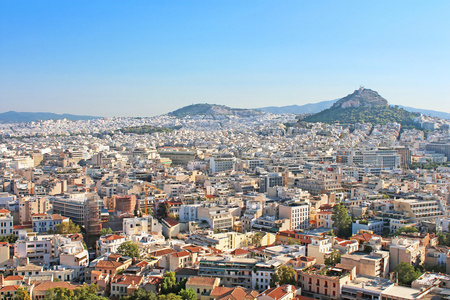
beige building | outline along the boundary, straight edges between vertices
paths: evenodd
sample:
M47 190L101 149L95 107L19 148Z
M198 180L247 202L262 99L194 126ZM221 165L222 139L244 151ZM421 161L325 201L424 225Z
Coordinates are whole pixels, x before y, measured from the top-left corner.
M195 276L188 278L188 279L186 283L186 289L192 288L197 295L197 299L200 300L211 300L210 295L214 287L218 287L220 284L220 280L219 278L211 277L203 277Z
M444 208L438 199L421 200L417 199L394 199L394 211L404 212L405 218L410 218L414 221L434 220L439 217L445 217L445 212Z
M333 246L331 237L314 237L311 239L311 243L307 245L307 252L308 256L316 258L316 262L319 264L324 264L325 262L325 257L333 252L333 250L332 246Z
M356 276L356 268L352 266L345 266L342 264L338 264L333 268L317 265L312 266L298 272L298 276L299 282L302 288L302 295L314 298L333 299L340 299L342 286L352 281Z
M392 271L399 263L404 262L415 266L423 264L425 259L425 247L421 246L418 240L414 241L406 239L400 238L393 238L389 249L390 255L390 271Z
M341 256L341 264L355 266L357 274L366 275L384 278L389 274L389 252L383 251L375 251L369 254L362 252L355 252L350 254L346 254Z
M22 225L27 223L31 224L32 220L32 215L37 214L50 214L52 211L52 206L49 200L45 197L25 197L23 198L19 198L19 221Z
M6 242L0 242L0 267L4 267L9 265L10 261L10 247L8 243Z
M198 207L198 219L207 221L212 229L217 230L215 229L226 230L232 230L233 226L233 217L230 212L230 211L227 207L223 207L217 206L219 207Z

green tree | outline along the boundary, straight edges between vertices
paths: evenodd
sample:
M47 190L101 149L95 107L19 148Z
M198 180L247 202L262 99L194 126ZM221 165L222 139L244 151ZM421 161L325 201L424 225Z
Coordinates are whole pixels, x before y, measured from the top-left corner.
M66 288L53 288L46 291L44 298L46 300L61 300L59 299L68 300L107 300L107 298L103 297L97 295L98 286L94 284L92 285L85 284L80 287L73 290L70 290Z
M183 300L195 300L197 299L197 295L193 289L191 288L187 289L182 289L179 294L181 296Z
M398 281L399 284L403 285L410 286L412 282L413 281L421 276L422 272L418 271L419 270L416 271L414 267L412 265L405 262L401 262L401 263L396 266L395 265L394 271L397 275Z
M137 289L133 294L127 297L125 297L125 300L158 300L158 298L156 294L152 292L147 291L143 289Z
M15 243L18 238L13 234L9 234L11 235L4 236L0 236L0 242L6 242L11 244Z
M140 253L138 245L135 242L131 241L127 241L123 243L118 247L118 252L123 255L126 256L134 258L134 257L138 258L140 257Z
M419 232L419 231L416 227L410 226L406 226L408 227L402 227L396 230L394 234L392 235L396 236L401 234L404 233L408 234L413 233Z
M171 293L176 292L177 288L177 286L175 274L174 272L167 272L163 275L163 279L161 285L161 293L163 294L167 294Z
M165 201L161 203L158 205L157 213L157 216L162 219L163 219L169 216L169 213L170 209L169 205L167 201Z
M334 227L337 229L338 233L339 236L347 238L351 235L351 228L352 222L351 218L348 214L348 212L343 203L339 203L334 206L333 211L332 219L334 223Z
M73 290L70 290L66 288L61 288L57 287L59 288L52 288L46 291L45 294L44 299L47 300L66 300L75 299L74 297L75 295Z
M173 293L168 293L170 294L162 294L158 296L158 300L183 300L183 298L182 297L178 295Z
M113 234L113 232L111 228L109 227L107 228L102 228L100 231L100 236L104 236L109 234Z
M31 300L31 298L27 288L25 287L26 288L19 287L14 296L12 299L15 300Z
M292 285L296 284L295 277L296 273L294 269L292 267L283 265L281 266L280 266L276 272L272 274L271 279L270 285L273 287L273 286L287 284L292 284Z
M262 240L263 236L264 235L260 232L257 232L253 233L253 234L251 238L251 242L253 246L260 247L261 245Z
M325 256L325 265L330 266L334 266L339 263L340 263L341 259L341 254L339 250L334 249L331 253Z
M62 223L55 226L55 230L50 230L47 232L54 234L69 234L80 233L81 231L80 227L76 224L71 221L73 220L69 220L69 222L62 222Z

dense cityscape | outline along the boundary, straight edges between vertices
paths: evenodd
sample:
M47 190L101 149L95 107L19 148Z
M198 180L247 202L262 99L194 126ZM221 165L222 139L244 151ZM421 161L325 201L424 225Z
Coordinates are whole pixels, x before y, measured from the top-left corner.
M75 121L65 119L1 124L0 161L0 267L0 299L259 299L347 299L447 299L450 289L450 219L449 215L450 187L450 121L419 114L414 120L415 128L407 128L396 122L384 124L306 122L294 114L275 114L259 112L242 116L234 114L188 114L180 118L170 114L141 118L109 118Z

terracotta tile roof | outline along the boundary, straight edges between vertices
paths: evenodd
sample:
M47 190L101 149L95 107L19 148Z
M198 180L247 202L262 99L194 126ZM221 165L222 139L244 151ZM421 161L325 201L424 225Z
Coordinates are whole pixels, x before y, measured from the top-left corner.
M68 217L64 217L59 214L52 214L51 217L53 220L62 220L69 219Z
M136 262L136 266L140 267L144 267L148 265L149 265L149 263L145 261L141 261L137 263Z
M96 267L97 268L111 268L115 269L123 265L122 263L115 261L101 260L97 262Z
M54 282L46 281L48 282L44 282L37 284L33 290L34 292L39 291L47 291L48 289L55 288L66 288L72 290L76 289L77 288L81 286L71 284L68 282Z
M15 225L13 226L13 230L25 229L29 229L32 228L32 227L31 223L30 225Z
M373 237L381 237L378 235L366 233L362 233L364 234L360 234L354 235L350 238L353 239L354 239L366 241L371 241L369 240Z
M190 254L190 252L186 251L179 251L181 252L174 253L173 252L172 257L182 257L189 256Z
M17 285L6 285L8 286L4 286L1 288L0 289L1 292L11 291L15 291L20 287Z
M177 225L180 223L177 220L170 217L166 217L164 220L168 225L172 227Z
M0 213L10 213L10 211L5 209L0 209Z
M275 288L270 288L264 291L262 294L264 294L268 297L269 297L273 299L279 299L288 294L287 289L288 285L281 285L283 286L273 287ZM293 287L292 285L292 289L295 289L294 285Z
M128 285L133 284L138 285L142 282L144 277L143 276L125 275L119 275L115 277L114 278L111 283L118 284Z
M249 251L243 249L239 249L239 248L234 250L230 253L233 255L238 255L236 256L242 255L246 255L250 253Z
M123 239L126 237L114 234L112 234L107 236L106 237L105 239L110 241L113 240Z
M19 275L11 275L13 276L9 276L4 279L4 281L10 281L15 280L13 281L19 280L23 280L24 277Z
M196 253L199 252L203 250L203 248L197 246L193 246L192 245L188 246L182 248L192 253Z
M195 285L208 286L212 286L215 284L216 280L216 278L212 277L204 277L194 276L187 279L186 285Z
M349 244L354 244L354 242L352 241L342 241L344 242L340 242L339 245L344 246L351 245Z
M211 293L210 296L217 296L216 300L243 300L247 298L256 298L256 297L259 293L256 291L248 289L245 289L241 287L230 288L222 287L214 287L214 288Z
M151 253L149 254L151 255L157 257L171 254L176 252L175 250L171 249L165 249L161 250L158 250Z

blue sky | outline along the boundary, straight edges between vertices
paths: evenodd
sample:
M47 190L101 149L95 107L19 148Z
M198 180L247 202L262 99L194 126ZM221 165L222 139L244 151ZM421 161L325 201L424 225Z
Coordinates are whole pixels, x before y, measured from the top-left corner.
M298 105L343 97L362 85L377 91L391 103L450 112L450 1L272 1L230 0L180 1L38 1L1 0L0 5L0 111L41 111L108 116L150 116L165 113L192 103L211 103L250 108L267 106Z

